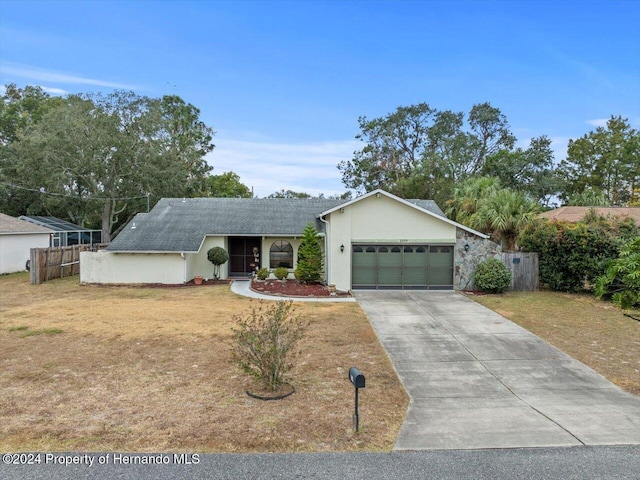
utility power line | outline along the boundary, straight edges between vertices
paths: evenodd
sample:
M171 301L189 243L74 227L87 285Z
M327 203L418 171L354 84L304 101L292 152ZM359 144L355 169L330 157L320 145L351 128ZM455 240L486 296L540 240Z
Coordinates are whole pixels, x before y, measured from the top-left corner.
M51 192L48 192L42 189L37 189L25 187L4 182L0 182L0 185L41 194L46 195L68 198L72 198L76 199L81 198L74 195ZM127 197L91 197L85 199L87 200L129 200L147 198L152 194L146 194L144 195L135 196Z

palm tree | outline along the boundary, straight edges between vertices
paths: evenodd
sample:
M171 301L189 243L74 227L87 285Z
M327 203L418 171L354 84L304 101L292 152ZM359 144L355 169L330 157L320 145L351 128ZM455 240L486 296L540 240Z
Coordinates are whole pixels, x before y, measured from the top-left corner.
M501 189L484 201L478 211L472 228L484 229L485 233L491 232L492 238L502 244L503 249L512 250L516 249L516 242L519 231L536 220L540 209L540 205L526 196L523 192L506 189Z
M488 198L496 194L500 189L500 180L494 177L475 177L467 180L459 184L454 191L454 198L446 202L446 213L449 218L473 228L482 229L477 224L475 227L477 214L483 202Z

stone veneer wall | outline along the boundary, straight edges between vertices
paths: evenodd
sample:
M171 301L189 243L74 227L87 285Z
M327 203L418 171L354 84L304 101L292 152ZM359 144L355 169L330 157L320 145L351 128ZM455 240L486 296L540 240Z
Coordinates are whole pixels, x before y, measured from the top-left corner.
M501 246L489 240L475 235L460 228L457 228L456 235L456 242L454 256L454 290L474 290L473 276L477 265L481 262L490 258L501 259ZM469 245L468 251L465 251L465 245Z

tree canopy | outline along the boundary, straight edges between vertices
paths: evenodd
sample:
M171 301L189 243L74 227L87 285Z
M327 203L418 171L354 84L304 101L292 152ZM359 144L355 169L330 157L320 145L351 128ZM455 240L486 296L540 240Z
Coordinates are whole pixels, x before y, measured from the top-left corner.
M108 95L71 95L54 101L44 93L30 88L17 92L8 89L2 98L3 110L1 138L7 141L0 148L0 180L4 186L0 200L2 205L15 203L21 192L30 192L23 208L29 211L43 211L68 218L79 224L101 224L103 240L108 242L116 225L143 208L149 198L157 199L163 196L193 196L204 189L204 177L211 168L203 157L214 148L212 141L214 132L199 119L199 110L176 96L153 98L139 96L132 92L118 91ZM19 109L12 107L16 97L45 105L39 108L29 106L30 120L17 122L12 116L19 115Z
M640 133L631 127L627 119L612 116L607 122L606 127L599 127L578 139L569 141L567 158L561 162L559 171L564 182L562 197L567 202L572 196L588 190L595 192L596 197L601 193L611 206L625 206L634 201L634 191L640 187Z
M456 183L469 177L481 174L488 168L486 161L504 151L512 152L516 139L511 132L507 119L500 110L487 103L474 105L468 115L448 110L439 111L424 103L405 107L401 106L388 115L370 120L363 116L359 118L360 133L355 137L366 144L363 148L355 152L352 160L340 162L339 166L345 186L358 191L369 191L382 188L404 198L430 198L441 204L451 198ZM542 140L532 146L538 154L547 154ZM538 161L546 167L548 156ZM528 181L523 174L522 183ZM521 157L525 153L516 151ZM529 161L525 154L523 161Z
M242 183L238 174L231 172L225 172L219 175L210 175L205 178L205 191L203 192L204 196L209 197L245 198L252 198L253 194L249 187Z

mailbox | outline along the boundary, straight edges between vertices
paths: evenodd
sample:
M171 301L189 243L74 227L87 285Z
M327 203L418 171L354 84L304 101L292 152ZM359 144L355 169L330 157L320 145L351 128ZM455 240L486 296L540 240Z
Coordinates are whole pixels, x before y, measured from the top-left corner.
M353 428L356 433L359 429L359 424L358 401L358 393L360 388L365 388L365 377L359 369L355 367L351 367L349 370L349 378L350 382L354 385L355 389L355 408L353 418Z
M365 377L359 369L355 367L351 367L349 370L349 379L356 389L365 388Z

